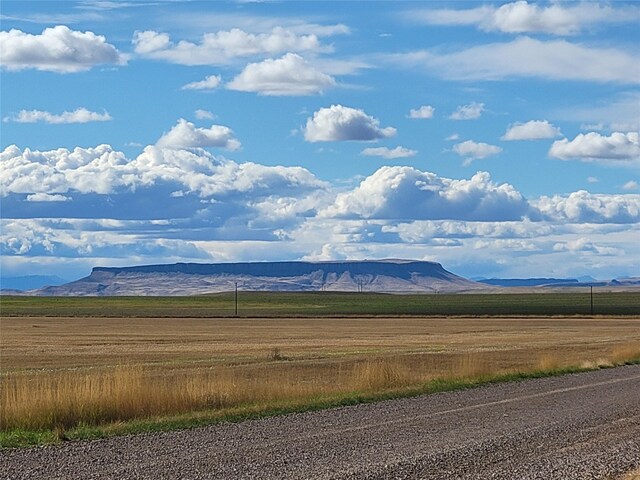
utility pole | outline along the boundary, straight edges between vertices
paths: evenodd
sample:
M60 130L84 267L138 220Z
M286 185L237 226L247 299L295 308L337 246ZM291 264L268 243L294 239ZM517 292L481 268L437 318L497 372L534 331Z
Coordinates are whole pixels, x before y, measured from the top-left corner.
M593 297L593 285L590 285L590 308L591 314L593 317L594 312Z
M235 282L235 316L238 316L238 282Z

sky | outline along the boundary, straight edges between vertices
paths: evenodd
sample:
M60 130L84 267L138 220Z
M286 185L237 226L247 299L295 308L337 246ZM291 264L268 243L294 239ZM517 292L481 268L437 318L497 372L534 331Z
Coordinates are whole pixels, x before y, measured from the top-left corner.
M4 1L1 6L0 265L2 276L57 275L70 280L87 275L93 266L122 266L160 263L404 258L439 262L448 270L469 277L577 277L587 275L600 279L640 275L640 4L636 2L401 2L372 2Z

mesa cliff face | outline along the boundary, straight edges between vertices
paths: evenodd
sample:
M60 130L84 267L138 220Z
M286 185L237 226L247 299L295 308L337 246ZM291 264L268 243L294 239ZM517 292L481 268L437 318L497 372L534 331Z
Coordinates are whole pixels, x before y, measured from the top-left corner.
M64 285L45 288L30 292L35 295L88 296L131 295L189 295L230 291L234 289L236 282L242 291L351 291L405 293L459 292L480 289L487 286L470 281L445 270L439 263L407 260L364 260L366 261L292 262L257 262L205 264L185 263L114 268L108 267L95 267L88 277Z

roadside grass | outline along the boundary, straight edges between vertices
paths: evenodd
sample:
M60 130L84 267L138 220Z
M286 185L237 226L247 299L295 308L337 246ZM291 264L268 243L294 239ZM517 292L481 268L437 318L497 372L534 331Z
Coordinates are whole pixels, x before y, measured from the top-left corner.
M489 357L473 352L447 357L446 364L437 354L426 356L417 362L414 355L383 356L340 361L320 370L293 365L289 367L286 360L276 360L256 368L223 367L192 371L187 375L181 370L169 371L126 365L113 368L33 372L12 372L1 377L0 447L19 447L125 434L188 428L224 421L236 421L285 413L306 411L473 387L490 383L528 379L590 370L640 362L640 342L613 346L609 352L593 360L585 359L579 364L567 364L547 353L532 359L527 366L518 365L498 367Z
M490 294L418 294L396 295L376 293L326 292L239 292L239 317L279 317L286 316L317 317L375 315L423 316L428 315L476 316L489 315L519 316L524 315L591 315L590 293L586 291L563 292ZM230 293L184 297L45 297L1 296L2 316L24 316L159 317L184 318L233 317L235 311L234 296ZM640 315L640 292L594 292L594 313L598 315Z

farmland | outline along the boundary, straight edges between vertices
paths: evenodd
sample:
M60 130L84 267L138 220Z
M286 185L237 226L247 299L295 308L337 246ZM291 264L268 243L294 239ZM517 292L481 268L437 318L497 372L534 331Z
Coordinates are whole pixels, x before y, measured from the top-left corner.
M571 292L484 294L394 295L375 293L298 292L294 293L274 292L238 292L238 315L242 317L302 316L307 317L365 315L461 316L504 315L508 316L533 315L541 316L562 315L591 315L591 298L589 290L577 291L573 288ZM170 317L174 318L185 317L194 318L235 316L235 297L233 293L183 297L36 297L2 296L2 316ZM598 292L594 288L593 303L593 313L597 315L640 315L640 292Z
M222 295L185 298L48 298L2 297L2 354L1 443L7 445L48 442L58 439L178 427L248 416L350 403L384 397L435 391L503 378L513 378L568 369L608 366L640 358L640 316L569 316L451 317L432 315L446 304L447 296L328 295L244 294L237 319L227 305L234 298ZM631 294L601 294L594 303L602 308L609 302L613 310L633 312L638 300ZM470 307L473 295L458 295L457 312ZM383 312L414 314L430 305L429 316L391 316ZM548 294L539 308L564 304ZM524 297L504 296L513 310ZM314 307L327 317L309 315ZM368 300L347 309L356 299ZM379 316L364 316L375 310ZM498 301L487 304L498 309Z

